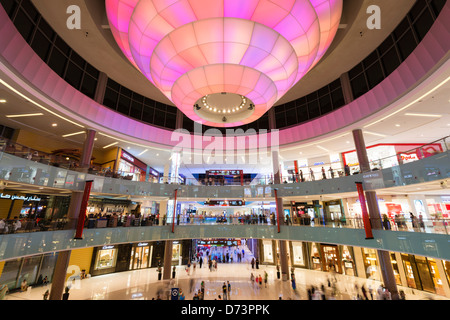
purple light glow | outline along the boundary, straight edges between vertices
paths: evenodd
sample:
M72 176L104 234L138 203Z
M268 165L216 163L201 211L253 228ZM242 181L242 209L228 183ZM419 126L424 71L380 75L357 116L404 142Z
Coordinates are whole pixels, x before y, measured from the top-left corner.
M316 64L325 53L335 36L342 12L342 0L245 0L106 0L106 9L112 32L119 46L129 60L187 116L193 120L211 126L231 127L252 122L260 117ZM255 112L248 118L238 122L228 123L216 123L202 119L193 111L193 103L204 95L219 92L228 92L246 96L255 103Z

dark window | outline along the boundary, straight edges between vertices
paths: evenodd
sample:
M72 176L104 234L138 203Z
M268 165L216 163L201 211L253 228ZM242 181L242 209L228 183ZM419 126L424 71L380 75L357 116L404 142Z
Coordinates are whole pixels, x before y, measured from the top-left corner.
M445 4L447 0L432 0L430 4L433 10L434 15L437 17L441 11Z
M367 80L368 80L369 90L376 86L379 83L384 79L383 73L380 65L378 61L375 63L370 67L366 70Z
M127 115L129 114L130 104L131 100L129 98L122 95L119 97L118 108L117 106L117 111L123 114Z
M355 78L357 76L363 71L362 64L360 63L358 64L348 72L348 73L350 80Z
M392 47L394 43L393 39L391 35L389 35L382 43L378 48L379 54L382 55Z
M291 109L287 110L285 114L286 118L286 124L287 126L291 126L297 124L297 113L295 108L293 109Z
M70 54L71 49L70 48L63 39L58 36L57 36L55 40L55 45L62 53L68 57Z
M87 96L91 98L94 98L97 84L97 80L85 73L84 76L81 87L80 91Z
M100 72L91 65L90 64L86 62L85 70L93 77L96 79L100 78L99 77Z
M395 39L399 39L403 34L409 27L409 24L408 19L404 18L396 28L393 33L395 37Z
M85 60L74 51L72 51L70 58L71 61L77 65L82 69L84 70L85 64L86 63Z
M34 29L34 24L22 10L19 10L16 16L15 21L15 25L17 29L22 36L25 40L25 41L30 42L31 37Z
M37 22L40 16L39 13L32 3L29 1L23 1L22 0L21 5L23 9L34 22Z
M132 101L130 111L130 116L137 119L141 119L142 115L142 107L143 107L142 103L136 102L137 101Z
M55 32L53 30L45 20L46 19L41 18L39 22L38 28L46 35L49 40L53 40L54 36L55 36Z
M154 109L152 107L144 106L142 115L142 119L144 122L153 123L154 119Z
M69 62L66 73L65 80L71 85L75 88L77 89L80 87L81 81L83 75L83 71L77 66L73 63Z
M394 47L384 54L384 55L381 59L383 67L384 67L385 75L387 76L391 74L400 64L400 60L399 58L395 47Z
M0 2L4 8L9 17L11 18L17 6L14 0L0 0Z
M117 103L118 99L118 94L117 92L112 90L107 87L105 91L104 99L103 104L106 106L115 110L116 108Z
M118 92L120 91L120 85L116 82L113 80L109 78L107 82L107 87L108 87Z
M309 102L308 103L308 111L309 119L312 119L317 117L320 116L320 109L319 104L317 100Z
M172 129L175 129L176 127L176 114L170 113L166 113L165 123L165 127Z
M276 113L275 116L276 127L279 128L285 127L286 125L286 121L285 112L279 112L281 113Z
M158 126L164 127L165 121L165 113L158 110L156 110L154 117L154 124Z
M416 20L416 19L420 14L425 7L427 7L426 1L422 0L417 0L419 1L416 1L412 8L410 10L408 14L412 21Z
M327 95L323 96L319 99L321 115L322 115L331 111L332 111L332 106L330 98L330 95Z
M397 42L399 50L401 54L403 60L405 60L412 52L415 48L416 46L416 42L411 29L410 28L398 42Z
M35 35L31 44L31 46L37 55L44 61L46 61L52 44L50 42L44 35L43 33L38 30Z
M351 79L351 84L353 95L355 99L359 97L368 91L368 90L364 74L361 74L355 78L352 81Z
M53 48L48 64L52 70L56 72L60 77L64 76L65 67L67 62L67 58L57 49Z
M344 105L345 105L345 101L342 90L340 89L339 89L331 92L331 99L333 106L333 110L334 110Z
M414 29L419 39L419 41L423 39L431 27L433 23L433 18L429 10L424 10L423 12L415 23L414 25Z

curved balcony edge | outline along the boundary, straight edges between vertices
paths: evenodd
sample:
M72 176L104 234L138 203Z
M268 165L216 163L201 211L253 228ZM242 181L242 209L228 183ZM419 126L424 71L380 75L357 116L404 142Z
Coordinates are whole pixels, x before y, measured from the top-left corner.
M15 182L43 187L56 188L79 192L83 191L85 181L93 180L91 192L96 194L150 197L172 198L176 189L178 190L177 199L205 199L209 198L224 199L245 199L250 201L274 198L274 190L277 189L279 197L310 196L325 194L336 194L356 191L356 182L363 182L364 190L374 190L405 186L442 180L450 177L450 149L419 160L380 170L372 171L360 174L330 179L297 183L271 184L267 185L223 186L164 184L134 181L100 176L69 170L32 161L5 153L0 153L0 180Z
M364 229L351 229L292 226L281 226L280 233L277 232L276 226L256 226L236 225L232 226L216 225L197 225L193 226L177 226L172 234L170 226L121 228L85 229L82 240L74 239L75 230L53 231L17 234L0 236L0 261L26 256L69 250L116 244L155 241L190 239L213 238L245 238L281 240L313 242L346 245L419 255L446 260L450 260L450 236L439 234L416 233L396 231L373 230L374 239L365 239Z

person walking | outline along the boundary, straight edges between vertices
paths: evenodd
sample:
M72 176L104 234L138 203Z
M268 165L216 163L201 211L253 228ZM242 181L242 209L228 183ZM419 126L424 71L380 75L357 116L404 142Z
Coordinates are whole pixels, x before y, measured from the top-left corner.
M224 281L223 284L222 288L223 294L223 300L226 300L227 298L227 286Z
M230 299L231 293L231 285L229 281L227 281L227 289L228 299Z
M268 276L268 274L265 270L264 273L264 280L265 288L267 288Z
M255 261L254 257L253 259L252 257L251 263L252 269L254 269Z

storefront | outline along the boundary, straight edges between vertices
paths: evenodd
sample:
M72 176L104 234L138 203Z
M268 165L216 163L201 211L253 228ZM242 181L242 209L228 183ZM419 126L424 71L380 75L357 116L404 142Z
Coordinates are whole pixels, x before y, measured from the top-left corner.
M366 276L366 278L381 281L381 277L379 267L377 253L376 249L362 248L362 252L365 270Z
M322 253L322 269L323 271L334 272L342 273L341 262L341 260L338 247L337 245L321 244L320 246Z
M293 161L288 161L284 162L283 167L282 176L283 182L285 181L290 183L295 182L301 182L303 176L303 181L320 180L324 178L323 171L326 179L336 178L343 175L343 165L341 159L340 154L331 154L308 159L301 159Z
M437 265L437 261L434 259L421 256L413 255L401 254L402 259L406 274L408 287L438 294L445 295L443 280L446 281L445 276L440 274Z
M58 252L46 254L5 261L0 276L0 283L7 285L9 290L13 291L20 288L23 281L26 280L27 285L30 286L42 285L45 277L51 282L53 278L54 269L57 262Z
M399 163L405 163L418 160L436 153L442 152L442 146L439 144L431 144L421 148L422 144L379 144L367 147L367 154L371 169L381 169L393 167L399 165ZM355 150L342 153L342 157L344 164L349 166L352 174L358 173L360 170L357 155Z
M310 265L312 270L322 271L323 266L322 261L321 251L320 248L320 244L316 243L309 243L310 261Z
M333 221L337 223L340 223L341 221L345 221L345 215L342 203L342 200L338 199L336 200L335 200L323 202L323 204L325 215L326 221Z
M338 246L340 247L342 266L343 274L351 276L355 276L357 275L354 258L353 247L348 246L344 245L345 246Z
M43 218L49 220L62 218L67 215L68 208L70 201L70 196L58 196L38 194L26 194L11 190L4 190L0 194L0 218L7 219L12 219L17 216L21 219L25 218L30 219Z
M146 178L148 166L144 163L129 153L122 149L121 148L119 152L118 167L118 173L125 179L136 181L146 181Z
M131 270L149 268L152 264L153 245L149 242L140 242L132 245L131 253L130 258L130 265L129 269Z
M261 240L262 250L260 249L261 254L260 256L260 260L262 264L274 265L276 263L275 259L276 251L276 242L273 240Z
M307 244L303 242L297 241L290 241L289 244L289 250L291 253L291 265L298 267L306 268L307 266L305 257L306 257L305 253L307 252Z

